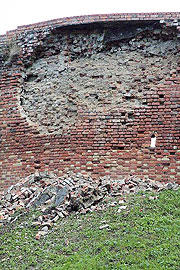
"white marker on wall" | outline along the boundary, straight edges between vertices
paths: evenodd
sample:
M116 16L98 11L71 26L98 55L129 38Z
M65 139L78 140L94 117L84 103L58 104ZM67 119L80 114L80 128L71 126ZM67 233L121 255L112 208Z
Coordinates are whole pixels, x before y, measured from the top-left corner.
M155 148L156 144L156 137L154 133L153 133L151 137L151 148Z

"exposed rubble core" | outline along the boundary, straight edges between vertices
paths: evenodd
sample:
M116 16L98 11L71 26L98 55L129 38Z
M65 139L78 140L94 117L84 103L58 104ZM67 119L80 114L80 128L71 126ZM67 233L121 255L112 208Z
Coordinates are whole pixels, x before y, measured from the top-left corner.
M26 117L33 122L38 124L39 129L43 132L48 132L49 127L51 132L61 133L63 129L75 124L78 119L78 110L89 111L99 113L113 112L113 110L132 111L137 108L142 108L148 105L146 98L149 91L153 91L155 95L157 85L163 83L166 77L170 75L170 71L176 73L177 64L180 53L179 43L176 37L177 34L175 30L168 31L155 25L152 29L146 28L139 28L135 25L124 32L120 29L84 30L76 30L76 32L51 34L46 41L46 47L45 51L41 51L31 66L26 69L24 76L24 81L20 91L20 103L24 110Z

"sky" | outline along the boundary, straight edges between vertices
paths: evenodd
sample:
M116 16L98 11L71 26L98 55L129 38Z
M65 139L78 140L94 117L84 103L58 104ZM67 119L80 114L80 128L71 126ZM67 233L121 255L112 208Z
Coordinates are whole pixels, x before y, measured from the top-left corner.
M23 0L3 0L0 5L0 34L5 34L7 31L16 29L18 26L40 22L58 18L73 16L83 15L98 14L115 13L119 13L150 12L180 12L180 0L149 0L151 1L143 0L88 0L29 0L31 1Z

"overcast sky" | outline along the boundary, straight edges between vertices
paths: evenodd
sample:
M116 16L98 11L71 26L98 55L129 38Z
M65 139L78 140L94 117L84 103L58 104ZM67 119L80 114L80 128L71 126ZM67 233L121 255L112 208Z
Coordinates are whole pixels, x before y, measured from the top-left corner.
M0 34L4 34L6 31L15 29L18 26L59 18L70 16L84 15L95 14L114 13L133 12L180 12L180 0L149 0L151 1L143 0L88 0L24 0L2 0L0 7Z

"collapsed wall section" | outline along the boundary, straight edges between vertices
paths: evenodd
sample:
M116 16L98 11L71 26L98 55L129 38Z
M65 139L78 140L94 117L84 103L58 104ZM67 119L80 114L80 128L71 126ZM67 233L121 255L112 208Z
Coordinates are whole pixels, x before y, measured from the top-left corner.
M60 176L70 171L77 173L87 174L97 178L104 175L109 175L113 178L120 178L132 174L151 178L162 181L180 181L179 119L180 101L180 45L178 37L179 19L159 20L160 14L157 18L153 16L144 22L140 15L139 20L108 20L104 22L80 23L64 26L57 23L45 24L40 27L28 26L26 30L19 29L1 38L0 49L1 64L0 85L1 89L0 130L0 144L1 148L0 161L1 189L32 173L36 170L53 172ZM151 140L153 136L155 143L152 148Z

